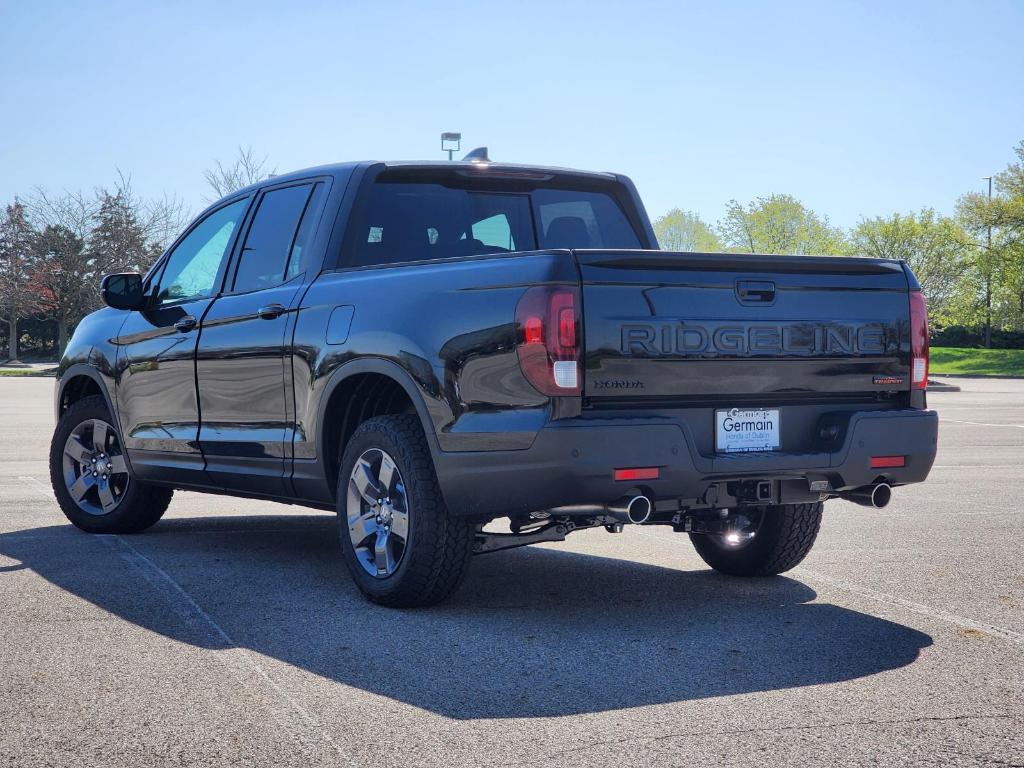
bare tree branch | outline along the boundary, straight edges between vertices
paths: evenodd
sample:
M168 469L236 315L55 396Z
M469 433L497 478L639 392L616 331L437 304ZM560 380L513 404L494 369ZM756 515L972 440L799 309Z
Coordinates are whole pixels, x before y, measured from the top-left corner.
M276 172L276 167L268 170L267 166L268 156L259 159L255 156L251 147L244 147L239 146L236 158L230 165L225 165L219 160L215 161L215 166L204 170L204 178L215 196L208 201L213 201L260 180Z

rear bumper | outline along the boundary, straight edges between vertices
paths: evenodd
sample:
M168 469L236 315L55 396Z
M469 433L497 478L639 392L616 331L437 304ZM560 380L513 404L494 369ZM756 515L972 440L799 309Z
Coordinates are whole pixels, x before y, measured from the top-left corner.
M495 517L578 504L609 504L636 485L613 480L613 469L627 467L660 467L659 479L641 483L658 500L694 500L702 498L711 484L732 479L781 480L781 502L809 500L809 480L828 480L832 491L847 490L882 480L894 486L923 481L930 471L937 448L938 417L933 410L902 410L854 412L843 426L841 444L832 451L801 453L782 452L700 455L686 424L665 418L571 419L553 422L539 431L530 448L516 451L442 452L434 458L447 506L456 514ZM871 469L871 456L906 456L904 468Z

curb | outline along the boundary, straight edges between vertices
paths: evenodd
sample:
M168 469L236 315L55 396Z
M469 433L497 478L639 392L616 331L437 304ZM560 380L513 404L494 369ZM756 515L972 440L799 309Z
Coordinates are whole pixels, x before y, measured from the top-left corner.
M937 374L945 378L965 378L970 379L974 378L981 379L996 379L1019 380L1024 380L1024 376L1019 375L1001 374L983 374L961 373L942 373Z
M961 388L958 386L929 378L929 379L926 391L931 392L960 392Z
M0 378L20 379L23 378L53 378L55 375L55 369L42 369L30 372L25 372L26 369L15 368L13 369L6 369L0 368Z

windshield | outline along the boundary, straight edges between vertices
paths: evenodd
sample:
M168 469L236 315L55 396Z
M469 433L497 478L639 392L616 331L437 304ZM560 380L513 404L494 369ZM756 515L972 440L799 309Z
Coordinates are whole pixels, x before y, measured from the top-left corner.
M637 236L621 208L611 196L600 192L546 188L518 193L473 190L430 183L378 182L368 188L366 198L353 218L346 263L352 267L422 260L558 248L632 249L641 247Z

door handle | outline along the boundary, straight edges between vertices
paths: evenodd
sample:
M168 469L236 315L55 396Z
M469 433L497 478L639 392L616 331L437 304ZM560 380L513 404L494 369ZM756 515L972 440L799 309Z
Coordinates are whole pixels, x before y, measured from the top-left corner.
M286 312L286 308L282 305L278 303L273 303L262 307L257 310L257 316L268 320L277 318Z
M189 332L195 328L197 323L196 318L190 315L186 315L175 322L174 325L175 329L180 332L185 333Z

